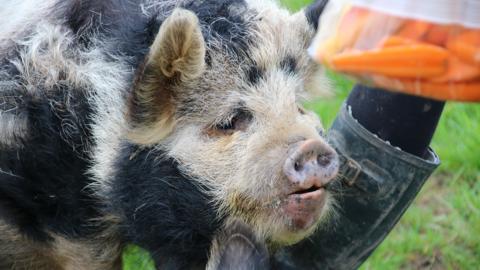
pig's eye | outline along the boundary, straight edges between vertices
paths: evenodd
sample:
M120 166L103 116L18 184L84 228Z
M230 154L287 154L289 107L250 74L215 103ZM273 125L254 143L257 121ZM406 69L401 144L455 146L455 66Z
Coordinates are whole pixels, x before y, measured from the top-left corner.
M232 114L231 118L227 120L216 125L215 124L215 129L218 131L228 134L230 134L236 131L243 131L247 129L253 117L253 115L248 111L244 109L238 109Z

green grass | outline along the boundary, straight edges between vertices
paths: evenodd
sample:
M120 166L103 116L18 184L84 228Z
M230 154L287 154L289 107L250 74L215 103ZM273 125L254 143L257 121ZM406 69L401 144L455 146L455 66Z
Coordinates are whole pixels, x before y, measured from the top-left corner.
M280 3L284 4L286 6L290 9L294 11L300 10L303 7L313 1L309 0L280 0Z
M148 252L138 247L132 245L127 247L123 254L123 270L154 270L155 266Z
M432 146L438 154L442 160L442 164L436 173L427 183L413 204L387 238L364 264L361 269L365 270L430 269L479 269L480 263L480 105L449 103L446 107L433 141ZM328 99L309 102L306 107L318 113L327 127L331 124L339 108L351 89L352 83L338 75L330 74L335 84L336 97ZM124 270L154 270L153 265L147 253L135 247L129 247L124 256ZM306 0L280 0L292 10L298 10L310 1Z

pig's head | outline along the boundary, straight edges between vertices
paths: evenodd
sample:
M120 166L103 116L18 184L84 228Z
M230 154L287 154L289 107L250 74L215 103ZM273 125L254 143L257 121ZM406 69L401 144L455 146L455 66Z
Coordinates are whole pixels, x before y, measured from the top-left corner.
M322 126L316 115L301 108L301 98L308 91L313 91L325 85L319 78L319 67L308 58L307 50L315 31L315 24L303 11L292 15L267 1L222 1L212 5L207 1L194 1L183 9L177 8L163 22L142 68L137 77L129 106L129 140L137 144L161 149L166 156L175 160L183 174L207 187L218 210L218 217L233 216L241 219L253 227L259 235L275 245L293 244L311 234L328 211L332 200L324 187L337 175L338 163L337 154L322 136Z

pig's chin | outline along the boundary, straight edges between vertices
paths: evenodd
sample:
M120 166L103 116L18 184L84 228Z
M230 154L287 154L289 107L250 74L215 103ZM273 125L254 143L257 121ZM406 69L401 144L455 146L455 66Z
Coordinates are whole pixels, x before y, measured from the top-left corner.
M264 201L260 198L254 199L240 192L236 192L229 201L229 206L234 206L233 211L247 222L251 224L272 246L284 246L294 244L304 239L314 232L320 222L327 217L331 207L331 197L328 191L323 187L314 187L304 190L284 191L280 194L273 195L274 200L268 200Z
M279 222L277 224L276 232L271 237L272 242L282 245L287 245L296 243L313 233L327 211L329 197L326 190L322 188L308 190L302 193L296 193L288 195L283 202L277 212Z

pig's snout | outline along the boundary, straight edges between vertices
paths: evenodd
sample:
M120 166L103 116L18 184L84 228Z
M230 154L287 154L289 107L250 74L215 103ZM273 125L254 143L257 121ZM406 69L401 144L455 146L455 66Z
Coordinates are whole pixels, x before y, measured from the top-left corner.
M334 149L321 140L315 139L310 139L293 144L290 148L289 153L283 168L284 172L291 184L300 190L305 190L313 188L319 188L323 187L335 177L338 172L338 156Z

